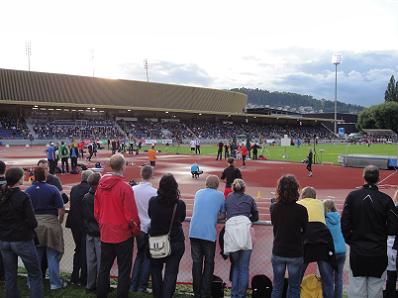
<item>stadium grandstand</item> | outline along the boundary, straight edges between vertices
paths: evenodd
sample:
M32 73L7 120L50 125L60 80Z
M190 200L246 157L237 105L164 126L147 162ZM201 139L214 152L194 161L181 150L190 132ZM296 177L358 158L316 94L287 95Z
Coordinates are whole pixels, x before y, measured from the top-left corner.
M326 124L333 120L328 119L303 117L298 114L285 114L277 115L246 112L247 98L245 94L223 90L128 80L119 80L61 74L4 69L0 69L0 139L9 143L21 144L28 142L39 144L49 140L78 139L167 139L171 141L184 143L193 138L200 138L205 142L215 142L221 139L230 139L237 135L248 134L254 139L279 139L286 135L292 138L312 139L314 135L321 139L331 139L336 138Z

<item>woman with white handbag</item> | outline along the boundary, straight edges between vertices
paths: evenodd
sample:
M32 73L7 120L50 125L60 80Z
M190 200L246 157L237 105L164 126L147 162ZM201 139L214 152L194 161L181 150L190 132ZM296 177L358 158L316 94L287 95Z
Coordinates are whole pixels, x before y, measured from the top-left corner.
M184 201L180 200L180 194L176 180L172 174L166 174L161 179L159 183L158 195L150 199L149 203L148 214L151 219L151 225L149 231L149 251L151 259L151 269L153 296L157 298L168 298L173 296L175 290L179 268L179 264L185 250L185 239L182 227L182 223L185 219L186 215L186 206ZM164 276L162 273L165 266L165 271Z

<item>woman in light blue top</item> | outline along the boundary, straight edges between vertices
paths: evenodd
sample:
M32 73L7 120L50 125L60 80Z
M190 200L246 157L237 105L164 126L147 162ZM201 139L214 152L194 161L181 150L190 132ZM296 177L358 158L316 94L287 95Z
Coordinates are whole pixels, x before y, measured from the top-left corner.
M346 255L346 247L344 238L341 230L340 215L337 211L333 200L329 199L324 201L325 213L326 224L330 231L333 239L335 250L337 264L337 268L334 272L334 298L341 298L343 290L343 272Z

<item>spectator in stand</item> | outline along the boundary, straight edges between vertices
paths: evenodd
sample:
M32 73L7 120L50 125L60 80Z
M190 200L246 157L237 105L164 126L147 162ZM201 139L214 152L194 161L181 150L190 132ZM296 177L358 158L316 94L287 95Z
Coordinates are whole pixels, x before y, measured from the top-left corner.
M225 180L226 185L225 186L224 194L225 198L225 200L232 191L231 185L235 179L239 179L243 177L242 176L240 170L234 166L234 158L228 158L228 162L229 166L225 168L221 176L221 180Z
M192 218L190 224L189 235L191 246L193 286L194 297L211 297L211 282L213 277L215 252L216 246L216 239L217 233L216 228L217 220L225 218L224 203L224 198L223 193L217 190L219 183L219 179L216 175L211 175L206 178L206 188L196 192L194 202Z
M166 258L160 259L151 259L151 269L153 292L154 297L170 298L174 295L179 268L179 264L185 250L184 240L185 240L182 224L186 217L186 206L183 200L180 200L180 194L176 180L172 174L165 174L160 180L157 196L150 199L149 203L148 214L151 220L151 225L149 229L149 236L167 235L171 223L172 226L170 235L171 255ZM175 209L174 221L170 223L173 213ZM164 264L165 268L164 276L162 275Z
M109 289L109 281L110 271L114 262L117 257L118 271L118 276L117 297L127 297L129 288L132 259L133 243L133 237L138 235L140 231L140 224L134 194L129 184L125 181L123 177L126 165L125 158L120 154L115 154L110 159L110 165L113 172L103 176L95 193L94 214L97 221L100 227L101 253L100 269L97 284L97 298L107 297Z
M148 153L148 159L149 161L151 166L154 167L155 167L156 161L156 152L155 145L153 145L152 145L150 150L149 148L147 155Z
M70 193L70 207L68 216L66 222L66 227L71 229L72 234L75 245L73 260L73 268L70 282L74 284L79 284L86 287L87 277L86 248L86 235L84 227L83 198L89 192L90 186L87 181L88 177L94 172L90 170L86 170L81 173L81 182L77 185L73 186Z
M48 147L46 151L47 153L47 158L49 165L49 170L50 174L54 175L55 174L55 170L57 162L57 159L55 151L56 151L54 144L51 142L49 147Z
M247 150L247 146L246 146L242 143L241 149L240 151L242 152L240 152L242 156L242 165L245 166L246 164L246 160L249 153L248 148Z
M342 231L346 242L350 247L350 274L348 294L349 297L361 297L378 298L383 296L382 292L388 260L387 255L387 235L388 229L391 223L389 219L392 211L395 207L391 197L384 193L379 191L376 184L379 180L379 170L376 166L370 165L365 168L363 172L363 176L365 183L363 187L348 194L344 204L341 223L342 227Z
M2 161L0 159L0 188L7 183L5 178L6 164ZM0 281L3 281L4 279L4 271L2 257L0 252Z
M71 163L71 167L72 173L78 174L77 167L77 160L79 156L79 151L76 145L73 143L71 147L70 154Z
M227 142L224 146L224 158L225 160L230 157L229 150L229 146Z
M37 226L37 221L34 214L32 204L27 194L21 191L19 186L23 184L24 171L20 168L9 168L6 173L6 185L0 186L0 251L4 261L6 291L5 292L5 297L21 297L17 285L18 256L20 257L28 273L28 277L30 288L30 297L35 298L44 298L43 291L42 277L39 260L34 242L34 230Z
M141 224L141 230L140 235L136 236L137 248L138 249L136 258L134 264L131 283L130 287L130 291L135 292L146 292L150 273L150 260L148 256L148 232L151 222L148 213L149 200L157 195L157 190L152 185L150 181L153 176L153 168L146 164L141 170L141 174L142 182L132 187L136 201L139 216Z
M272 298L281 298L284 286L285 272L287 267L289 277L288 282L287 297L296 298L300 298L300 287L302 266L304 262L303 258L304 254L304 248L303 241L308 221L308 216L307 209L303 206L296 203L299 197L299 185L294 176L288 175L281 177L278 181L276 193L277 200L271 211L271 220L273 227L273 234L274 236L272 254L273 282Z
M64 205L59 191L56 187L45 182L45 170L40 167L35 167L34 172L35 182L25 192L30 196L38 224L36 231L38 241L39 243L37 249L41 264L45 254L47 258L50 284L50 289L54 290L66 287L67 283L60 278L59 271L59 263L64 252L64 243L62 226L61 225L63 221L65 212Z
M69 173L69 164L68 160L69 156L69 150L67 146L62 140L59 150L59 154L61 161L62 174L63 173ZM65 169L65 165L66 167L66 172Z
M87 181L90 187L89 191L84 195L83 202L83 217L84 227L86 235L86 252L87 274L87 282L86 287L87 291L91 292L95 292L97 287L97 279L100 266L101 252L100 232L98 224L94 216L94 197L96 189L99 183L101 177L100 173L96 172L89 175Z
M83 140L81 140L78 144L78 148L80 156L80 158L84 160L84 150L85 144Z
M221 141L218 143L218 147L217 156L216 160L222 160L222 153L224 145Z
M258 221L259 217L255 201L251 196L245 194L246 186L245 182L241 179L235 179L232 184L233 193L231 193L225 203L225 210L227 221L225 226L224 245L224 253L230 253L232 264L232 297L246 297L249 279L249 268L251 252L252 252L253 240L251 236L251 223Z
M341 229L340 215L337 211L335 203L332 199L328 199L324 201L326 224L332 235L333 239L337 265L333 273L334 287L334 298L342 298L343 292L343 273L346 256L346 248L344 238Z
M336 261L333 238L329 230L326 225L325 218L325 211L323 202L316 198L316 190L312 187L306 187L302 189L301 198L297 203L303 206L307 209L308 217L308 222L305 234L304 235L304 262L302 268L302 279L310 262L317 262L318 267L321 277L323 297L326 298L334 298L333 283L333 275L332 264L335 268Z

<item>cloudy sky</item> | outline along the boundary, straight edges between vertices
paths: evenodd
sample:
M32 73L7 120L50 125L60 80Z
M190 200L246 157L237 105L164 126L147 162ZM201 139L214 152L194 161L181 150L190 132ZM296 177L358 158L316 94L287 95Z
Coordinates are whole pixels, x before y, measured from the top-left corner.
M317 98L334 99L334 67L331 63L331 55L337 51L343 55L343 63L338 67L339 87L339 100L349 103L371 105L382 101L387 83L392 73L398 78L398 0L252 0L244 1L226 0L92 1L39 1L0 0L0 68L27 69L26 41L31 40L31 70L86 75L94 75L100 77L145 80L144 60L148 59L150 81L192 85L226 89L240 87L261 88L273 91L288 91L311 95Z

